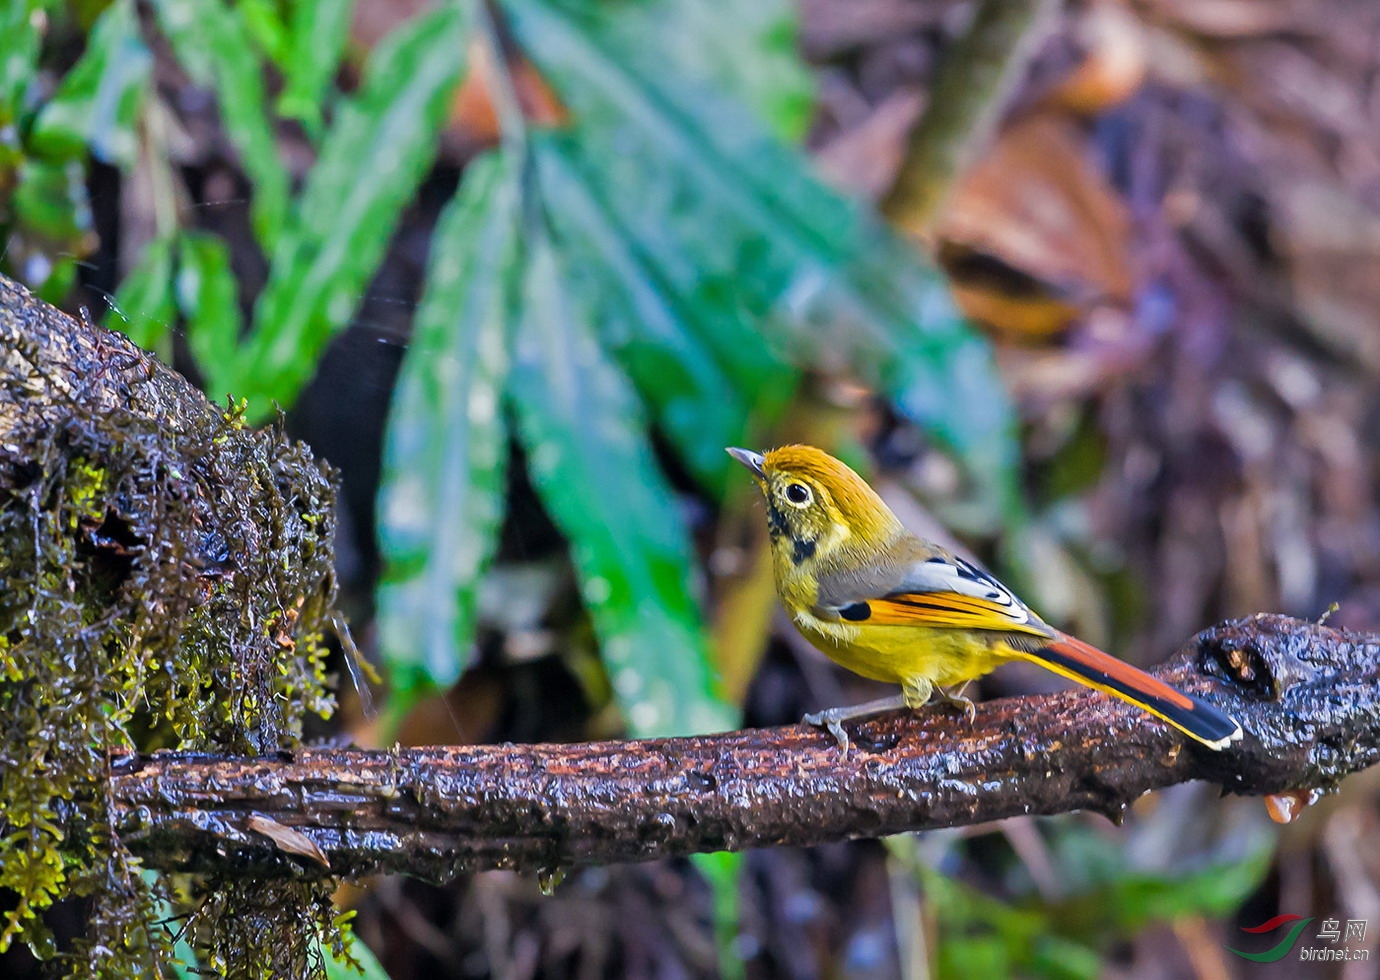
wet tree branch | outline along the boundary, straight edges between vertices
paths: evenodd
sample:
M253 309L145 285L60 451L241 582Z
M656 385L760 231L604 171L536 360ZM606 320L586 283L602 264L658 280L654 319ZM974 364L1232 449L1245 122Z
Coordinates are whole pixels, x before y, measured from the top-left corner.
M1239 794L1332 788L1346 775L1375 763L1380 752L1380 640L1275 615L1228 622L1201 634L1155 673L1230 710L1247 730L1245 739L1220 754L1201 748L1138 710L1088 690L984 703L971 726L946 713L896 714L853 726L854 751L845 759L828 736L802 725L691 738L576 744L416 748L388 752L318 748L268 759L217 759L170 754L117 759L109 784L123 841L155 868L233 871L257 875L324 873L325 867L300 846L307 839L340 875L400 872L442 881L462 871L501 867L536 869L657 858L709 850L807 844L983 822L1015 815L1093 809L1114 817L1144 792L1199 778Z
M1247 738L1220 754L1203 749L1136 709L1087 690L983 704L971 725L942 712L902 713L851 726L855 750L845 759L828 735L800 726L690 738L565 745L455 747L381 751L312 748L257 757L165 754L121 756L89 776L93 793L104 793L118 841L158 869L211 871L263 879L395 871L441 880L463 871L496 867L551 868L780 844L796 845L987 821L1017 814L1093 809L1115 816L1142 792L1201 778L1240 794L1323 789L1376 762L1380 749L1380 637L1349 634L1283 617L1265 616L1221 625L1197 637L1156 673L1215 702L1242 721ZM118 436L128 427L140 448L123 469L152 477L121 481L112 513L138 542L138 562L100 527L82 540L92 555L122 558L105 571L129 576L166 551L169 571L144 583L165 591L141 598L171 616L173 590L188 609L214 615L202 582L220 558L203 555L208 537L228 542L240 610L272 598L265 609L295 608L291 597L319 594L328 575L328 544L317 541L311 555L272 551L329 528L332 503L324 473L296 447L231 425L186 382L123 340L56 312L0 276L0 502L30 501L19 492L43 469L34 451L77 453L113 473ZM230 642L225 662L203 676L272 678L286 653L274 635L258 630ZM253 533L264 508L281 516L286 502L317 516L264 543ZM261 717L254 745L282 746L282 729ZM127 602L105 576L89 589L91 601ZM244 502L250 468L277 501ZM104 640L73 661L92 669L112 654ZM79 799L69 810L74 829L91 811ZM81 637L53 634L49 645L64 651ZM43 625L41 619L7 633L11 643ZM253 698L275 704L274 689L264 685ZM170 492L183 502L177 509L158 505ZM232 708L243 687L225 693ZM190 631L207 644L207 626Z

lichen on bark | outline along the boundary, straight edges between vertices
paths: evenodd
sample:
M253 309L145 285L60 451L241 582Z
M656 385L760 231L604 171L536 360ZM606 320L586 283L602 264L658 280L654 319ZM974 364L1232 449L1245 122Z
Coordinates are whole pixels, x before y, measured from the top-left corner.
M250 430L235 410L212 406L192 385L119 336L52 310L0 275L0 910L0 950L19 939L41 954L68 957L73 974L145 975L171 953L171 930L157 924L164 888L123 846L111 820L105 780L111 750L168 748L256 755L297 746L305 714L331 711L322 640L336 597L333 570L334 494L331 471L277 428ZM207 878L185 881L193 938L202 937L208 961L242 974L305 975L322 937L335 937L324 883L290 882L259 885ZM88 935L72 949L57 950L41 914L54 901L81 895L92 903Z

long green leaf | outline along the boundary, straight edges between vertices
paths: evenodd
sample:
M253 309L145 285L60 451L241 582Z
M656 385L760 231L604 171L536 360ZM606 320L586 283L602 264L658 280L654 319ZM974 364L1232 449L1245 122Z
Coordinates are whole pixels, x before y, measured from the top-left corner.
M598 141L583 133L563 142L561 160L571 185L580 187L603 218L619 247L638 259L642 281L628 283L627 288L639 296L651 290L677 319L675 330L684 333L677 350L684 356L707 354L736 390L744 415L764 424L775 418L795 390L798 373L764 335L760 314L751 307L746 285L734 270L716 271L708 258L720 245L715 214L702 219L694 189L677 185L675 170L665 171L661 181L607 172L621 163L602 163ZM721 445L705 447L710 431L688 434L692 444L677 446L710 486L718 486L730 470ZM558 217L575 210L581 198L571 190L553 198L551 208ZM645 333L658 322L643 303L636 312ZM702 401L698 407L685 406L688 414L713 414L718 405ZM673 438L681 434L673 420L661 420ZM642 207L635 206L620 185L640 197ZM653 334L648 340L663 344L669 342ZM642 183L623 185L624 180Z
M44 0L9 0L0 6L0 134L11 124L18 120L24 107L25 95L35 76L35 70L41 41L40 20L36 14L45 5ZM0 135L0 164L4 163L5 145L13 138Z
M37 117L29 142L35 151L51 158L78 158L88 149L98 160L123 167L132 165L139 149L135 126L141 101L147 90L153 59L141 37L133 0L116 0L98 17L82 56L64 78L53 97Z
M797 363L850 368L865 380L888 391L900 405L958 451L993 499L1007 505L1014 497L1013 416L986 346L956 315L941 278L855 206L816 182L799 152L772 139L745 108L709 87L666 71L659 45L629 43L605 7L548 0L509 0L506 6L514 33L574 113L573 137L586 157L585 171L617 219L679 293L694 298L727 291L741 305L745 318L763 324Z
M657 268L643 255L592 192L587 176L575 168L566 141L546 140L535 147L546 209L570 262L580 262L588 271L574 282L586 292L583 302L605 345L614 350L663 428L699 478L720 492L728 471L723 447L741 442L755 398L748 394L753 385L776 386L784 366L770 356L757 334L744 333L739 341L763 354L750 377L732 378L698 336L688 317L733 319L734 311L702 303L692 307L666 287ZM745 361L741 347L735 356ZM780 385L788 393L792 384Z
M567 284L572 273L565 252L552 241L538 204L529 201L523 230L527 249L510 389L535 484L547 509L567 536L586 605L590 609L617 695L634 735L645 736L723 729L733 724L733 713L718 695L709 673L708 652L690 589L691 554L686 525L674 495L654 464L636 397L625 376L604 356L588 326L590 311L578 307Z
M790 0L645 0L618 5L614 14L601 21L601 30L608 31L616 46L654 47L657 62L674 75L732 94L778 137L794 141L803 137L813 117L814 77L798 51L798 5Z
M214 87L227 133L240 154L253 189L251 214L258 241L265 250L271 249L282 229L288 207L290 175L280 159L264 88L264 66L256 52L239 7L227 7L223 0L154 0L159 24L171 42L179 62L199 85Z
M746 975L745 963L738 948L738 940L743 924L741 916L741 895L747 854L741 852L720 851L691 855L691 861L711 888L711 915L721 980L742 980Z
M163 359L170 361L170 348L165 342L169 337L176 311L172 291L174 241L167 237L158 237L147 243L138 263L122 281L106 320L107 326L125 333L135 344L147 350L156 350Z
M91 234L93 221L87 192L84 168L77 159L51 160L29 155L20 165L13 200L13 208L18 221L5 246L5 260L33 290L50 303L61 302L75 279L76 255L85 254L87 237Z
M379 543L387 566L377 599L380 642L394 690L403 695L450 685L466 665L474 633L478 585L492 555L504 506L507 439L501 408L508 356L507 317L517 274L515 184L507 165L497 155L471 163L460 192L441 217L433 241L427 283L390 411L379 508Z
M180 238L179 260L175 283L176 300L185 321L188 344L196 361L201 364L226 363L234 354L243 321L240 309L237 283L230 266L229 250L224 240L206 233L185 231ZM210 390L208 394L215 400L233 393Z
M286 75L286 84L279 100L279 112L286 117L300 120L310 133L318 134L321 126L321 109L326 91L339 68L347 37L354 4L353 0L294 0L290 7L290 55L282 65Z
M291 59L291 40L289 28L283 18L276 0L237 0L235 6L256 46L265 57L271 60L280 71L286 73Z
M457 9L450 7L410 20L373 53L359 94L340 110L305 187L297 218L279 240L272 257L269 279L255 309L253 333L229 371L222 365L202 365L219 390L233 391L248 398L252 418L263 419L276 402L288 408L309 379L325 343L347 324L367 283L382 256L403 207L414 192L435 154L438 134L463 66L464 20Z

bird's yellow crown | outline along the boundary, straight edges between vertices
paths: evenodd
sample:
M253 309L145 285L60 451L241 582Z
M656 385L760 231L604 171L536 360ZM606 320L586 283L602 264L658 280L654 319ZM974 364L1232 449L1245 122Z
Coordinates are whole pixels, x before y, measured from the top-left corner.
M763 468L769 483L776 484L799 480L809 484L832 519L865 538L889 533L900 524L877 493L850 467L816 447L805 445L789 445L766 452L763 457Z

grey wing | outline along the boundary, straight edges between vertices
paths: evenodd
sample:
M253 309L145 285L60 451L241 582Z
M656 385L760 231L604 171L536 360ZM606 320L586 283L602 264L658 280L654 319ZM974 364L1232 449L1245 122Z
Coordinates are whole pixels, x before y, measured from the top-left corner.
M821 572L818 577L818 590L814 613L826 619L851 619L850 610L856 610L868 602L891 594L904 585L909 563L878 563L864 568Z
M923 557L892 564L880 564L861 569L831 572L820 575L815 613L827 619L854 621L876 617L880 619L885 606L913 607L912 615L928 605L922 596L953 595L977 601L964 604L970 608L957 612L962 619L972 615L995 625L992 621L1009 623L1009 628L1031 632L1045 632L1049 628L1005 586L989 574L961 557L926 547Z
M984 608L1007 619L1015 626L1044 624L1013 592L984 570L958 556L949 554L935 556L912 563L906 570L895 593L953 593L982 600Z

